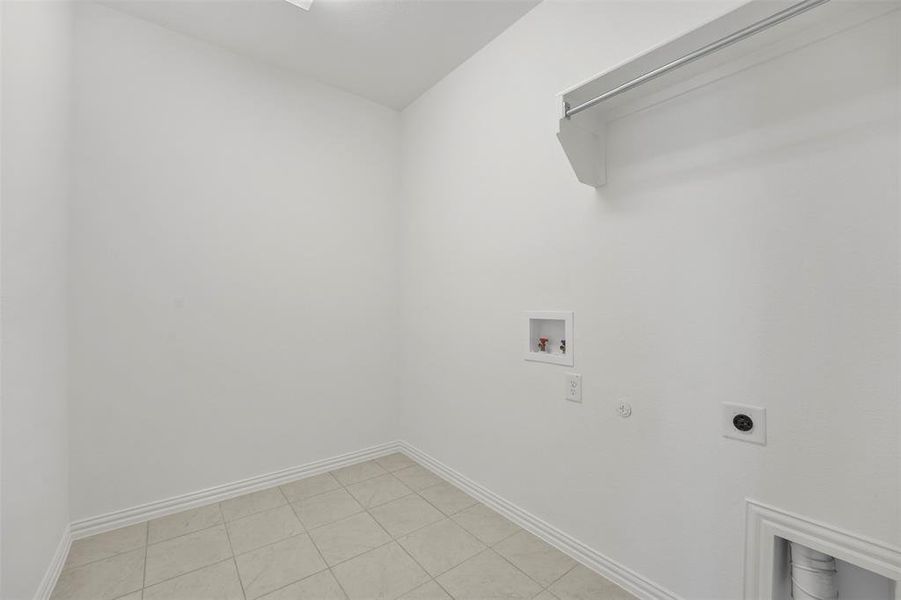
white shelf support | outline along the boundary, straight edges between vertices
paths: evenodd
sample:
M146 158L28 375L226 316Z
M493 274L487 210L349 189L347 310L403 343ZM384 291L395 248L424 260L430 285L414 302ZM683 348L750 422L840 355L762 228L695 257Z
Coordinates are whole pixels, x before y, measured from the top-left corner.
M595 187L606 184L606 139L603 125L592 130L583 128L573 120L564 118L560 120L557 136L578 179L582 183Z

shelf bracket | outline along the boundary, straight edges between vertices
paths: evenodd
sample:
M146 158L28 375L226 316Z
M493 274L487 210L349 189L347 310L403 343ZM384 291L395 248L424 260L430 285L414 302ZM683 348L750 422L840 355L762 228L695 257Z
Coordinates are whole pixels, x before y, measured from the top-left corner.
M595 187L603 186L606 182L606 145L605 126L602 125L594 130L583 129L571 119L564 118L559 120L559 128L557 136L578 179L581 183Z

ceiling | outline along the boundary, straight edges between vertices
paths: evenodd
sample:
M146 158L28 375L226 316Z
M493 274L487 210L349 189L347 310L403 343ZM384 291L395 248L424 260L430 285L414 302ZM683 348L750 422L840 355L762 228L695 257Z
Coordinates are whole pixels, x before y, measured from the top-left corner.
M297 72L396 109L403 108L535 6L541 0L314 0L308 12L284 0L109 0L104 4L178 32Z

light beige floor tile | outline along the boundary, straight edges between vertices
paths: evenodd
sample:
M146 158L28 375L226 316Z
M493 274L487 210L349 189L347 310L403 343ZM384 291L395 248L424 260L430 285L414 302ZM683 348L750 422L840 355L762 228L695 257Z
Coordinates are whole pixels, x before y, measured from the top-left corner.
M395 453L393 454L376 459L376 462L385 469L390 472L395 471L416 465L417 463L402 453Z
M386 474L387 471L374 461L368 461L339 469L332 472L336 479L343 485L351 485L375 477Z
M636 600L633 596L612 582L581 565L578 565L559 580L550 586L549 590L560 600L594 600L600 598L607 600Z
M297 515L308 530L339 520L363 511L363 509L359 504L344 488L336 490L301 500L292 505Z
M196 531L208 528L223 522L223 518L218 503L204 506L149 521L148 543L152 544L161 541Z
M419 494L447 515L452 515L476 504L477 501L457 488L448 483L444 482L419 491Z
M142 600L143 595L143 591L137 591L132 593L125 596L122 596L115 600Z
M345 519L310 531L313 540L327 562L331 566L373 549L390 541L391 538L368 513L361 513Z
M559 551L528 532L521 531L498 544L493 547L498 553L506 558L518 568L543 586L548 586L566 573L578 563Z
M264 596L259 600L346 600L346 596L330 571L326 570Z
M417 465L394 472L394 475L409 487L417 491L441 483L443 480L435 474L421 466Z
M236 557L237 566L247 599L252 600L292 583L303 579L327 568L308 535L302 534Z
M478 554L487 547L451 520L446 519L423 528L407 536L400 538L398 541L427 572L434 577L460 564L469 558Z
M224 561L177 577L149 587L144 590L144 600L244 600L244 595L233 559Z
M146 545L147 523L142 523L103 533L79 540L73 541L64 568L69 569L143 547Z
M397 500L381 505L370 510L370 514L394 537L403 536L429 524L442 520L445 516L422 498L414 493Z
M515 600L530 599L542 591L541 587L501 557L491 550L486 550L436 579L456 600L492 600L496 599Z
M347 491L351 493L364 508L371 508L413 493L413 491L393 476L389 474L369 479L359 483L347 486Z
M401 600L453 600L441 587L436 581L431 581L402 596Z
M326 492L340 488L341 486L335 478L329 473L324 473L280 486L282 491L289 502L296 502L300 500Z
M254 514L250 516L227 523L229 538L234 554L240 554L304 532L304 529L290 505L285 505L280 507Z
M520 528L490 508L482 504L478 504L453 515L453 519L461 526L487 545L493 545L516 533Z
M222 513L226 521L234 520L248 516L254 513L278 507L287 503L287 500L278 488L270 488L221 502L221 507Z
M111 600L141 589L144 572L144 564L145 548L138 549L65 571L61 574L51 595L51 600Z
M396 598L428 581L430 577L394 542L371 551L334 567L334 574L351 600L387 600Z
M221 561L232 556L232 553L224 525L218 525L211 528L187 534L148 546L145 585L149 586L177 576Z
M534 600L559 600L553 594L546 590L534 598Z

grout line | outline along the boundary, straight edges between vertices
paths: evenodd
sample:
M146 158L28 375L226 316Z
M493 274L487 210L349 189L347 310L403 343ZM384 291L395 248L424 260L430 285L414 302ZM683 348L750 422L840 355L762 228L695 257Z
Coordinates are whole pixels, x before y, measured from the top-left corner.
M306 536L311 537L308 532L302 532L291 535L285 537L265 545L250 549L234 555L237 559L238 556L244 556L251 553L257 552L261 550L297 537Z
M331 569L353 560L371 552L382 548L396 542L393 538L388 541L363 552L352 557L337 562L333 565L328 565L328 568Z
M226 533L227 531L226 522L222 522L218 523L192 531L168 538L164 540L159 541L152 544L148 544L147 547L158 546L165 543L181 538L191 535L196 534L210 530L220 526L226 529Z
M146 521L129 525L95 535L103 535L114 532L141 524L147 525L147 529L145 539L143 546L136 546L98 559L92 560L76 566L66 568L61 571L69 571L100 562L137 550L143 547L147 549L151 546L155 546L169 541L214 528L220 525L225 526L227 522L223 516L223 521L212 525L191 531L167 538L151 543L149 541L149 525L150 521ZM186 510L185 512L197 509L221 504L217 502L211 504ZM90 539L95 536L90 536L77 541ZM260 511L247 516L251 516L266 511ZM275 509L265 509L269 511ZM222 514L220 506L220 515ZM280 508L281 506L274 508Z
M306 497L295 501L292 501L288 503L295 512L295 515L297 510L297 506L306 502L314 498L341 491L346 491L342 488L336 488L328 491ZM298 513L297 517L300 519L300 515Z
M432 484L423 488L419 490L417 490L417 493L422 493L420 492L445 484L450 485L458 489L457 486L442 478L441 479L438 483ZM469 495L468 493L467 496Z
M190 574L226 561L235 559L235 554L230 541L227 525L223 522L192 532L178 536L153 544L154 546L165 542L196 533L210 530L220 526L224 529L231 556L176 575L153 583L150 586L146 585L146 570L143 589L154 586L161 583L175 579L182 576ZM239 583L241 582L240 577L240 573L238 572ZM237 565L235 562L236 572L237 570ZM145 556L145 566L146 564L146 554ZM242 585L242 594L243 592L243 583Z
M156 586L173 580L183 576L189 575L208 568L233 560L234 556L225 558L179 574L153 583L142 588L142 590L151 588Z
M232 544L232 540L231 535L228 531L228 524L225 519L225 513L222 512L222 503L217 501L216 507L219 512L219 516L222 517L222 523L225 527L225 537L228 538L228 546L232 553L232 564L235 565L235 573L238 577L238 583L241 587L241 595L243 595L245 600L247 600L247 590L244 589L244 581L241 577L241 571L238 567L238 559L235 555L235 548Z
M375 516L370 513L371 512L364 508L361 511L335 520L329 523L319 525L309 530L308 533L312 532L312 531L324 528L357 516L364 513L368 514L380 527L384 528ZM390 532L386 532L393 541L413 534L425 528L445 520L451 520L449 516L439 512L442 518L424 525L415 529L395 537ZM406 498L411 495L407 495L402 498ZM384 505L378 505L383 507Z
M222 514L223 518L223 523L232 522L252 516L269 510L273 510L285 505L283 504L278 504L278 505L265 508L260 510L256 510L233 519L226 519L223 512ZM276 486L272 488L266 488L252 492L243 496L239 496L219 503L221 513L221 504L226 502L262 492L265 492L274 489L278 489L286 504L290 504L279 488L281 486Z
M376 478L385 476L386 475L390 475L390 473L384 472L385 473L380 473L373 476L346 484L339 482L345 489L371 480Z
M428 497L423 496L421 492L441 484L442 483L449 483L442 479L441 482L432 485L422 489L414 491L418 496L440 513L446 518L450 519L452 515L448 515L442 510L434 503L427 498Z
M443 514L447 520L449 520L465 531L469 535L475 539L484 546L485 546L485 550L492 550L495 554L501 558L516 570L538 585L543 591L547 588L539 582L538 582L510 561L505 557L495 550L494 549L493 545L486 544L480 540L473 534L464 528L452 518L456 515L468 510L474 506L481 505L485 504L474 498L475 503L451 514L452 515L447 515L446 513L436 506L420 493L420 492L428 489L432 487L435 487L444 483L454 488L459 490L459 488L450 482L449 482L439 477L442 481L440 482L416 492L421 498L431 505L437 510ZM524 530L516 525L518 531L515 531L508 536L497 542L495 545L499 544L503 541ZM470 557L463 561L465 562L484 552L484 550L478 553L472 557ZM445 573L460 565L455 565L455 566L440 574L439 576ZM470 494L465 494L471 498L473 497L468 495ZM405 534L408 535L414 533L413 531L409 534ZM491 511L497 513L494 511L488 507ZM502 514L501 517L506 519ZM439 523L442 521L436 521ZM460 564L463 564L462 561Z
M401 544L395 540L395 542L401 549L405 553L415 562L430 579L434 580L435 578L409 551Z
M338 578L335 574L332 568L325 559L315 540L312 535L311 536L308 531L308 536L312 544L316 550L322 562L326 567L326 569L331 575L334 580L338 585L347 600L349 596ZM297 520L300 520L299 515Z
M486 549L491 549L488 545L484 543L460 525L449 516L442 513L443 519L433 522L401 536L402 537L407 537L425 528L447 521L457 526L478 543L482 545L484 548L472 556L468 557L459 563L434 576L420 564L404 546L398 542L398 544L419 565L428 575L434 579L452 570L464 562L465 562L481 553Z
M295 503L289 500L281 488L282 486L286 485L321 475L326 474L330 474L340 487L346 489L347 486L343 484L333 475L334 471L325 471L325 472L310 476L290 482L282 484L278 484L270 487L264 488L245 494L224 500L198 506L187 509L178 513L172 513L172 515L167 515L157 518L164 518L167 516L171 516L198 509L208 507L214 505L220 505L220 514L222 515L223 519L221 524L237 521L254 515L284 506L284 504L279 504L279 505L258 510L245 514L240 517L233 519L226 519L221 510L221 505L226 502L227 502L255 494L268 491L273 489L278 490L279 493L285 501L285 504L291 505ZM324 492L320 492L296 501L295 502L300 502L316 496L319 496L331 492L337 491L338 487ZM189 534L195 532L190 532L183 534L155 542L153 543L156 544ZM348 485L355 485L355 483L361 483L373 478L371 477ZM353 465L349 465L350 467L354 466L375 460L376 459L371 459L362 463L357 463ZM204 529L208 529L211 527L206 527L195 531L200 531ZM94 536L90 536L86 538L81 539L88 539ZM348 467L342 467L337 470L339 470ZM94 535L101 535L106 532ZM149 521L145 522L149 524ZM116 531L115 529L110 531ZM381 475L376 475L377 477Z
M474 504L465 507L452 513L448 514L434 503L417 491L421 498L430 504L447 518L451 519L455 516L473 507L482 503L471 496L467 494L466 495L474 500ZM452 484L445 482L446 483L465 494L464 492ZM425 488L421 491L424 491L431 488ZM435 485L430 487L436 487Z
M314 531L339 523L367 512L365 508L361 507L360 511L341 517L327 523L324 523L307 529L307 533L310 534Z
M284 585L267 592L260 598L273 594L279 591L298 583L301 583L331 570L327 567L325 568L310 574L300 579L292 581ZM345 600L348 598L344 590L337 578L332 574L333 577L345 595ZM246 600L246 593L245 595L245 600Z
M76 570L101 562L115 558L142 549L142 548L146 550L147 546L146 542L141 546L136 546L124 551L118 552L105 557L89 561L79 565L61 569L60 574Z
M230 539L230 535L227 524L224 517L221 506L221 503L216 503L220 516L222 519L222 523L225 529L226 535L230 550L232 555L230 559L233 563L239 584L242 590L242 594L245 600L247 597L240 571L237 564L235 551Z
M385 528L371 513L368 509L364 508L364 510L371 520L376 523L377 526L392 540L394 540L394 536L389 532Z
M149 548L149 521L147 521L145 531L144 558L144 563L143 568L141 590L141 595L143 599L143 590L145 586L146 580L147 564L147 560Z
M246 600L247 598L246 589L245 591L242 578L236 560L236 558L233 553L231 560L234 566L236 575L240 586L241 587L243 599Z
M413 464L394 471L387 471L368 478L345 485L333 475L334 471L328 471L323 474L329 473L340 487L311 495L292 503L281 488L283 484L245 494L245 496L276 488L287 505L292 511L304 530L304 532L283 538L269 544L243 552L241 555L258 551L269 546L282 542L288 539L302 535L308 536L326 568L309 575L302 579L291 582L281 587L286 587L293 584L328 570L343 592L347 597L346 591L334 572L333 568L394 543L398 545L404 553L408 555L426 574L429 578L429 581L433 581L443 590L450 595L450 593L420 564L418 560L410 554L404 546L399 543L400 539L414 534L426 528L437 524L447 520L459 527L485 547L484 549L451 568L439 574L439 576L444 574L450 571L469 560L489 550L493 552L507 562L515 569L525 575L529 580L535 581L490 546L480 540L470 532L457 523L453 517L481 503L477 499L473 498L475 504L466 507L449 515L443 511L421 493L426 490L443 484L459 489L452 483L446 480L426 467L413 460ZM144 574L142 585L142 590L171 580L180 577L190 574L226 561L231 560L234 564L243 593L246 600L246 592L236 560L238 555L235 551L230 539L230 534L228 528L228 523L235 522L264 512L271 511L282 508L285 504L280 505L253 512L236 519L230 520L226 520L222 509L222 501L194 507L181 512L186 512L214 505L214 503L217 507L222 521L213 525L192 531L150 544L149 541L149 526L150 520L144 522L146 528L145 535L145 539L143 547L145 552L144 561ZM147 556L149 547L157 545L189 535L195 534L215 528L221 526L225 531L231 556L226 559L194 569L154 583L150 586L146 586L146 570ZM409 489L411 493L405 495L382 503L371 507L364 507L361 505L362 511L313 528L307 528L298 514L294 504L306 500L342 489L346 491L348 487L386 475L387 474L395 477L393 478ZM389 538L389 541L347 559L338 562L333 565L329 565L325 560L320 549L311 535L312 530L320 529L352 518L364 513L368 515ZM437 511L441 515L441 519L426 524L396 537L386 530L382 524L375 517L371 512L371 510L408 497L416 495ZM438 477L439 481L420 490L417 490L410 487L394 475L394 473L414 467L419 467ZM139 549L134 547L133 549L118 553L112 556L87 563L76 568L104 560L107 560L116 556ZM517 526L517 530L494 544L498 544L523 530ZM564 576L578 565L575 565L559 578L554 580L551 585ZM377 459L371 459L362 463L357 463L357 465L367 462L375 462ZM426 581L421 586L417 586L414 590L430 582ZM548 589L537 582L536 582L544 590ZM316 474L309 477L314 477L322 474ZM300 479L296 481L301 481L304 479ZM240 498L243 496L239 496L235 498ZM384 469L380 464L380 468ZM499 515L504 519L503 515Z
M448 597L452 598L453 599L454 598L448 589L446 588L435 578L433 580L438 587L448 595Z
M303 529L305 533L309 534L310 529L306 525L303 521L300 516L297 512L297 510L293 504L289 503L288 505L297 520L300 524Z
M66 562L60 570L60 574L77 569L122 555L143 548L147 549L149 537L149 521L137 523L105 532L95 535L103 535L131 527L135 527L142 524L146 524L144 540L142 546L136 546L120 551L114 553L108 556L88 561L84 563L74 566L65 566L68 562L68 554ZM86 538L71 541L73 546L77 543L91 538L96 536L90 536ZM69 552L71 555L71 546Z
M308 530L300 518L293 506L289 502L289 504L277 506L277 507L249 515L240 519L220 523L225 526L230 538L229 524L234 524L252 517L258 517L268 512L273 512L282 510L286 508L290 510L292 516L296 519L302 530L300 533L308 533ZM250 551L276 543L280 540L278 540L260 546L247 549L237 554L245 554ZM295 533L280 539L287 539L288 537L292 537L299 534Z
M419 492L414 490L413 494L418 496L429 505L433 507L443 518L425 525L395 538L394 536L386 531L388 534L402 551L410 557L430 579L430 581L434 581L438 587L450 595L450 593L437 581L437 577L446 573L456 568L461 564L480 554L485 550L490 549L487 545L463 528L451 518L451 516L446 514L426 498L422 496ZM434 576L415 558L399 540L414 534L426 528L443 522L444 521L448 521L458 527L484 547L483 550L470 557L468 557L459 563ZM371 517L378 523L378 519L367 510ZM404 593L417 589L422 586L418 586ZM409 496L409 495L402 497L405 498ZM421 584L425 585L429 582ZM441 485L439 483L434 485Z
M323 555L311 533L310 533L312 529L307 528L303 521L297 513L292 503L290 505L294 511L296 517L301 523L305 530L306 534L309 538L311 543L314 547L316 549L317 553L322 561L322 563L326 566L326 570L328 571L341 590L345 597L346 600L349 596L338 578L332 569L332 567L328 564ZM323 493L329 493L328 491ZM337 491L335 490L329 490L332 491ZM336 481L337 479L333 477ZM360 513L355 513L356 515ZM320 573L324 571L320 571ZM343 488L338 489L344 489ZM310 497L316 497L315 496ZM356 516L352 515L350 516ZM290 585L292 584L287 584ZM340 482L339 483L340 486Z
M414 491L410 490L410 492L406 493L401 496L370 506L366 506L361 503L358 499L354 498L361 506L363 510L368 512L372 509L381 507L391 503L402 499L407 498L412 495L416 495Z
M349 596L343 585L330 566L326 568L344 595L345 599L349 599Z
M201 570L229 560L233 560L236 562L236 557L245 555L249 553L258 551L262 549L279 543L289 539L301 536L305 536L309 537L326 567L326 568L319 571L308 576L309 577L325 570L331 571L333 568L350 561L360 557L373 551L384 547L391 544L391 543L395 543L403 549L403 547L398 543L397 539L392 537L391 534L386 531L390 539L386 542L370 549L364 552L338 562L333 565L329 565L325 560L318 546L313 538L309 533L310 532L301 533L286 537L271 543L239 554L235 554L229 539L229 545L232 552L232 556L228 558L206 565L179 574L154 583L150 586L146 586L141 589L146 589L146 587L151 587L164 582L169 581L176 578L196 572ZM365 510L361 512L328 524L319 527L325 527L332 524L340 522L349 518L357 516L361 514L367 513ZM436 521L404 535L409 535L436 523L442 522L440 521ZM243 590L243 581L240 576L240 572L238 569L238 576L242 586L242 592ZM296 580L289 583L282 587L304 580L302 579ZM203 529L198 531L204 531L211 528L218 526L218 525L212 527ZM431 577L425 569L423 569L427 574L431 579ZM449 520L445 515L444 520ZM226 527L226 533L228 537L228 535ZM223 524L218 524L224 526L224 522ZM335 578L337 582L337 577L335 577ZM380 527L382 526L377 523ZM405 553L407 551L404 549ZM236 569L237 571L237 564ZM245 596L246 598L246 591Z
M489 544L489 547L493 548L521 532L526 530L513 523L501 515L499 515L500 517L514 525L517 529L512 533L493 543L494 544ZM500 514L495 511L489 507L488 508L497 514ZM488 506L483 504L483 506Z
M144 555L141 590L146 589L146 570L149 546L154 546L189 535L198 533L212 529L221 525L225 531L228 540L229 548L231 552L231 558L235 563L235 568L238 573L239 583L241 583L242 589L246 600L246 593L243 588L243 582L240 576L240 572L237 568L236 555L230 540L230 536L227 523L232 522L271 510L279 508L285 505L283 504L246 514L238 519L226 520L222 508L222 503L231 500L273 489L277 489L279 493L285 501L285 504L291 508L305 532L297 535L309 535L309 531L294 509L293 504L288 500L286 495L281 489L282 485L288 485L294 481L282 484L278 484L239 496L221 501L212 502L193 507L170 515L165 515L137 523L121 527L108 531L104 531L75 541L85 540L100 535L102 535L141 524L145 526L145 534L143 544L102 558L90 561L68 569L61 570L60 572L74 570L117 557L127 553L142 549L144 550ZM217 506L220 515L222 519L221 522L205 527L155 542L152 545L149 541L149 523L154 520L208 507L213 505ZM312 497L335 491L338 489L346 489L346 487L338 478L334 476L334 472L348 467L340 467L340 468L322 472L295 480L299 481L320 475L329 474L336 482L340 487L313 495ZM169 578L151 584L156 585L183 575L186 575L217 564L223 560L191 570ZM277 541L243 553L252 552L292 537L297 537L294 535ZM375 463L376 459L374 458L352 465L348 465L349 467L371 462ZM384 472L374 476L376 477L392 473L378 465ZM375 477L370 477L355 483L360 483ZM363 512L368 512L365 508L361 506ZM332 569L326 563L326 567L330 570ZM311 540L312 542L312 536L309 536ZM323 562L325 562L323 557Z
M494 548L494 546L488 546L488 549L493 551L498 556L508 563L512 567L524 575L539 586L542 590L546 590L548 586L545 585L535 579ZM553 550L559 552L556 548L554 548L539 538L537 539ZM520 530L503 539L508 539L514 535L518 534L521 531L525 531L520 528ZM577 565L574 565L559 577L562 577ZM495 545L498 545L505 540L502 540ZM551 584L555 583L557 580L556 578ZM535 537L532 533L526 532Z
M313 475L308 478L326 474L332 475L332 477L340 487L310 495L294 501L289 500L282 489L282 485L288 485L293 482L277 485L270 488L266 488L252 492L249 495L262 492L273 489L277 489L285 500L287 505L291 506L292 510L294 510L294 504L300 503L315 497L330 493L343 489L347 491L355 501L359 502L348 489L349 487L380 477L387 475L393 475L393 472L386 472L352 483L345 485L333 475L334 471L326 471L328 472ZM224 519L223 523L233 522L264 512L277 509L285 505L277 505L279 506L272 507L246 514L241 517L235 519L227 520ZM376 459L370 459L370 461L364 461L364 463L357 463L354 465L349 465L350 467L374 461ZM417 493L417 492L399 480L401 484L410 489L412 493ZM305 529L308 529L298 514L296 515L296 509L295 514L301 522ZM396 499L392 499L381 504L386 504ZM367 508L361 505L361 507L365 512ZM233 500L244 496L238 496L238 497L229 500ZM298 481L302 481L307 478L296 480ZM349 467L341 467L345 469ZM227 500L222 502L227 502Z
M555 579L545 587L546 591L550 591L550 587L554 585L579 566L579 562L575 562L577 563L568 569L561 575Z
M546 589L546 586L536 580L523 570L513 563L503 555L492 548L488 548L515 569L539 586L542 590Z
M498 556L509 564L516 570L524 575L530 580L537 584L544 591L548 591L551 586L564 577L571 571L577 567L580 563L575 560L576 564L571 567L564 573L559 577L555 579L547 586L545 586L541 583L537 581L526 573L516 565L514 564L503 555L495 549L497 545L519 533L526 530L519 526L514 523L499 513L489 506L466 493L466 495L476 500L476 504L472 505L454 513L453 514L446 517L450 519L455 522L456 522L452 517L472 508L472 506L481 505L486 506L490 510L506 520L510 522L517 527L517 530L495 543L491 545L485 544L487 549L492 551ZM445 483L457 489L461 489L459 487L452 483L435 474L437 476ZM541 542L547 545L553 549L559 552L557 549L538 538ZM428 499L420 494L420 496L428 502ZM439 483L428 487L434 487L441 484ZM430 472L432 472L429 468L423 467ZM530 532L526 532L530 535L535 535ZM430 488L427 487L422 490L423 491ZM470 533L474 537L474 535Z
M292 581L279 589L289 586L319 574L325 571L329 572L344 594L349 598L346 591L336 575L333 568L385 547L392 543L396 543L406 555L429 576L429 581L425 582L420 586L417 586L414 590L427 584L432 580L435 584L449 595L451 594L438 581L436 577L431 575L422 565L398 540L414 534L426 528L446 520L451 522L458 526L484 546L484 549L472 556L467 558L462 562L439 574L439 576L451 571L466 562L490 550L517 571L540 587L542 591L546 591L556 598L550 590L550 587L568 574L578 566L578 562L567 570L561 575L552 581L546 586L537 581L514 564L510 560L495 549L496 546L519 533L526 530L514 523L516 530L499 540L490 545L483 542L467 529L458 523L455 517L472 508L479 505L485 506L494 513L497 513L502 518L510 522L504 515L498 513L495 510L474 498L475 503L451 514L447 514L422 494L422 492L443 484L459 489L456 485L442 477L427 467L417 462L411 458L412 464L393 471L389 471L380 465L375 458L355 465L349 465L350 467L372 462L378 465L384 472L350 483L344 484L338 478L334 476L334 471L327 471L323 473L309 476L310 478L328 474L337 483L338 487L304 497L294 502L290 501L282 488L283 485L289 485L294 482L278 485L251 493L257 493L276 488L299 522L304 530L304 532L283 538L269 544L243 552L242 555L250 552L254 552L294 537L301 535L307 535L320 558L325 566L325 569L316 572L296 581ZM312 531L324 528L358 516L364 513L372 519L383 532L387 534L389 541L374 547L361 553L331 565L327 563L323 554L312 535ZM433 508L441 515L441 519L426 524L396 537L385 529L379 520L372 514L372 510L403 499L408 498L413 495L417 496ZM336 520L331 522L316 526L311 528L306 525L297 513L297 508L294 504L299 504L312 498L337 491L342 489L349 494L361 506L361 511ZM373 506L363 506L350 492L348 488L383 476L391 475L395 481L399 482L405 487L410 490L410 493L404 495ZM395 473L416 467L421 467L439 479L438 481L419 490L412 488L395 475ZM231 543L231 537L228 531L228 523L235 522L264 512L271 511L281 508L284 504L251 513L230 521L226 521L222 512L221 506L221 502L217 503L221 517L222 515L222 522L211 526L155 543L160 543L209 529L217 526L222 525L226 532L232 554L231 560L235 563L235 568L238 573L238 578L246 599L246 591L244 590L243 581L237 568L237 556ZM146 563L147 557L146 548L150 546L149 541L149 521L147 521L148 533L145 539L145 583L146 581ZM213 565L206 565L206 566L178 575L178 577ZM302 478L296 481L303 481ZM340 467L343 469L349 467Z
M319 492L293 500L289 499L282 489L282 492L289 504L293 504L302 502L311 498L338 491L344 487L330 472L326 472L303 479L277 486L277 487L282 488L282 487L310 479L316 477L320 477L324 475L329 475L333 481L337 484L338 487Z
M369 516L384 533L388 536L389 540L384 543L369 549L361 553L335 563L334 565L329 565L322 555L323 561L330 568L340 565L372 551L383 547L397 540L388 532L384 528L365 508L362 511L323 525L317 526L314 530L321 529L357 517L362 514ZM319 550L318 546L313 537L310 529L307 533L314 545Z

